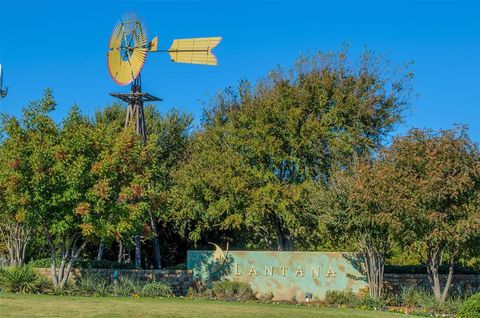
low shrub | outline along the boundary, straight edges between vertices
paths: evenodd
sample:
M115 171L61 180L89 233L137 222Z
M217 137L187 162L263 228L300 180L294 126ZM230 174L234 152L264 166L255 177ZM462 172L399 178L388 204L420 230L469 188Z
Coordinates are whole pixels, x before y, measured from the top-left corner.
M376 310L383 310L386 306L385 300L383 299L377 298L373 298L369 295L367 295L363 298L362 298L357 306L358 307L365 309Z
M223 281L218 281L213 283L212 289L215 296L219 299L233 299L233 298L235 294L235 287L237 283L232 281L226 280L221 280Z
M141 293L144 283L141 282L128 277L120 277L122 278L117 281L112 283L113 287L113 291L115 295L122 296L139 296Z
M76 282L76 289L80 295L94 295L98 289L98 285L101 284L103 279L97 274L91 273L84 273Z
M454 314L458 312L459 308L463 301L460 295L448 297L443 304L439 303L431 291L424 289L407 288L402 290L401 295L402 304L409 307L413 308L420 307L424 311L428 312L437 313Z
M329 305L342 305L349 306L353 307L357 305L359 301L359 298L351 291L349 291L328 290L326 293L325 298L325 303Z
M401 290L400 297L401 295L402 304L408 307L415 307L419 306L419 292L417 289L411 288L404 288Z
M62 292L65 294L72 294L86 296L107 296L113 294L113 289L109 281L105 279L99 275L95 273L84 273L76 282L74 288L68 288Z
M262 295L257 295L258 300L259 300L264 303L269 303L273 301L274 296L273 292L268 292L270 293L260 294Z
M248 283L240 282L242 283L238 283L236 290L236 296L238 300L251 300L255 298L255 294L252 289L250 285Z
M48 287L48 281L44 278L39 275L34 269L29 266L14 266L12 267L0 268L0 289L7 292L20 293L38 293L43 292L44 289Z
M144 297L149 297L153 298L160 297L170 297L173 295L172 290L169 284L162 282L151 282L144 285L143 286L141 292L141 296Z
M462 318L480 318L480 293L478 293L471 296L466 300L463 303L460 307L459 312L459 316Z
M120 296L127 297L131 296L152 297L169 297L174 295L169 284L162 282L143 282L127 277L123 277L118 280L110 282L110 281L103 278L97 274L89 274L87 273L77 280L75 285L75 289L71 291L65 291L63 293L87 296Z
M43 258L41 259L36 259L29 262L28 261L28 266L30 266L33 268L50 268L51 264L51 259L49 258ZM61 260L60 259L56 259L56 263L59 264L60 264Z
M255 295L251 287L248 283L242 282L233 281L225 280L220 281L213 282L212 290L215 297L220 300L250 300L255 298Z

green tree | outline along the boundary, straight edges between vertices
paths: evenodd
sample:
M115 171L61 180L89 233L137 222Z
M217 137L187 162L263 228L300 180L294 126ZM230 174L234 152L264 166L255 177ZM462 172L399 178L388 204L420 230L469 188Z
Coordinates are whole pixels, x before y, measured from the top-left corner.
M373 158L357 160L349 169L337 170L332 173L328 185L317 185L312 189L310 198L310 206L307 210L316 212L318 219L318 229L313 237L320 237L326 235L336 242L336 246L345 245L351 249L359 251L360 260L364 261L364 267L368 282L370 296L374 298L381 298L383 294L383 281L385 260L389 253L391 240L391 220L388 216L388 204L391 194L384 178L382 170Z
M28 165L29 150L27 146L28 142L25 131L18 120L16 118L4 115L2 119L2 130L5 135L0 146L0 237L8 253L8 259L11 265L20 265L24 264L27 245L32 235L32 227L25 217L25 210L29 208L30 197L28 189L29 181L32 176L32 171Z
M148 212L148 200L147 186L149 179L145 172L150 160L149 153L144 150L140 138L131 129L118 133L112 140L112 143L107 143L102 149L92 166L92 174L95 182L86 191L85 201L79 205L78 212L88 219L90 224L103 215L108 215L109 219L104 219L103 224L95 228L91 228L98 236L105 240L115 238L120 244L125 236L129 237L142 228L142 216Z
M161 263L160 254L160 246L158 225L168 223L169 219L167 215L168 207L167 201L168 193L172 185L172 175L184 155L189 139L189 131L192 120L192 116L176 111L170 111L163 115L150 105L145 108L145 114L147 129L147 141L146 149L150 154L149 161L142 162L143 180L149 181L147 185L149 196L144 198L148 203L148 208L142 216L143 226L146 230L145 233L152 238L154 251L153 256L154 268L160 268ZM113 135L120 133L124 130L125 108L119 105L113 105L96 113L96 124L106 130L106 133ZM111 155L115 157L123 154L115 153ZM133 158L139 154L132 153ZM125 180L117 180L125 184Z
M433 291L438 301L444 302L448 294L455 266L460 258L475 250L480 234L480 154L477 145L469 139L466 128L458 127L451 130L442 130L438 131L414 129L410 130L406 136L395 138L391 146L384 151L380 158L382 170L386 178L390 194L390 212L397 239L404 248L411 248L418 252L422 260L427 267L428 275ZM444 261L448 261L449 269L446 281L442 284L439 273L439 267Z
M47 90L41 102L32 104L24 110L23 120L29 142L28 146L31 152L28 163L34 174L29 183L29 189L31 193L31 208L27 211L29 220L40 226L45 236L50 252L51 261L52 281L55 288L61 289L65 286L73 264L85 247L92 234L89 229L93 226L85 221L77 211L78 204L84 200L86 190L93 181L91 174L91 167L96 155L93 126L85 117L81 115L77 107L73 107L61 126L57 126L48 114L55 109L56 104L53 99L51 91ZM60 264L57 264L57 255L60 259Z
M149 136L148 138L153 140L155 149L155 159L151 162L150 169L151 181L149 188L152 194L151 199L152 200L148 214L154 245L154 268L161 268L160 251L159 232L157 224L162 222L162 226L169 223L169 210L167 198L173 185L173 174L177 169L184 156L189 140L189 129L193 118L189 115L175 111L170 111L164 117L153 108L147 108L146 119L148 123L147 130Z
M42 100L32 103L24 109L21 120L9 119L9 131L1 147L16 149L14 159L19 159L8 166L11 168L1 170L0 177L17 177L18 183L11 185L6 183L2 187L2 205L7 202L7 211L26 224L33 224L38 233L44 235L50 253L51 261L52 281L55 288L62 289L65 285L73 265L91 239L97 237L124 221L113 209L92 210L88 203L88 196L99 182L94 168L102 153L112 148L115 137L104 136L104 130L94 126L92 122L80 113L78 107L74 106L61 124L57 125L50 116L56 105L51 91L47 90ZM8 155L2 153L1 160L8 160ZM17 196L20 205L11 200Z
M327 183L333 168L350 166L354 154L360 155L374 151L380 146L383 138L401 118L402 110L408 106L409 80L412 75L402 68L399 72L393 71L384 60L368 51L357 62L349 62L346 50L336 53L322 54L300 58L292 69L286 71L277 69L253 86L247 82L242 82L237 89L229 89L213 101L213 105L206 111L203 129L194 136L188 159L177 173L177 185L173 191L172 199L173 215L181 231L195 241L215 231L240 231L250 237L246 246L259 247L275 246L280 250L294 249L294 238L304 236L309 233L308 227L314 226L314 219L303 212L310 182ZM297 245L304 244L297 240Z

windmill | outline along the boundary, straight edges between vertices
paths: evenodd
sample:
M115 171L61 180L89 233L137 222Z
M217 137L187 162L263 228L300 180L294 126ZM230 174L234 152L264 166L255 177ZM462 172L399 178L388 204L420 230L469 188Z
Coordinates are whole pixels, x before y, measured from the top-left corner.
M110 75L115 82L120 85L130 85L130 93L111 93L110 95L124 101L128 104L125 122L125 128L133 126L137 134L146 142L146 129L143 103L147 101L161 101L161 99L147 93L142 92L141 81L141 72L148 54L157 52L169 54L171 61L181 63L211 65L217 65L217 59L211 50L221 42L221 37L214 37L175 39L169 49L158 49L158 36L155 36L149 43L144 25L135 15L129 14L116 23L108 44L107 62ZM154 230L154 268L160 268L160 252L158 239L154 222L152 222L152 230ZM141 262L140 236L136 235L135 240L135 265L140 268Z
M4 87L3 84L3 71L1 63L0 65L0 99L2 99L7 96L8 91L8 87Z
M115 25L108 46L107 60L109 73L114 81L120 85L126 85L131 84L130 93L111 93L111 95L124 101L128 104L127 114L125 122L125 126L134 125L137 132L145 142L146 138L145 122L143 110L143 103L146 101L161 101L161 99L147 93L143 93L141 87L141 72L148 53L160 52L169 53L172 62L182 63L210 65L217 65L217 60L212 50L221 41L221 37L215 37L180 39L175 39L169 49L158 49L158 35L148 42L145 28L138 18L131 14L126 16Z

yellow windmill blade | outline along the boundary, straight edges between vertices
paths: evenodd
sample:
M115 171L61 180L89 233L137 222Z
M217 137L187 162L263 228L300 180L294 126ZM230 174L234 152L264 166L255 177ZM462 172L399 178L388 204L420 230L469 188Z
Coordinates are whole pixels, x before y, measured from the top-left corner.
M194 64L213 65L218 65L215 55L212 53L212 49L218 45L222 38L220 37L208 37L204 38L175 39L168 51L173 62Z
M148 51L150 52L154 52L158 50L158 36L155 36L150 42L148 46Z
M110 75L115 82L120 85L127 85L136 79L139 75L145 62L147 50L147 36L142 25L138 19L128 19L117 23L113 31L109 43L109 50L107 54L107 62Z

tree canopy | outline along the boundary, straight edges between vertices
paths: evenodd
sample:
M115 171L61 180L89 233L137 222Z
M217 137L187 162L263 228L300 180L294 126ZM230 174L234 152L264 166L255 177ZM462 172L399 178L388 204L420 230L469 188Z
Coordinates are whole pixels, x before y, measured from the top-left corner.
M194 136L188 158L177 173L177 185L174 189L172 200L174 216L181 229L194 241L216 229L238 233L250 233L250 239L245 245L253 247L268 247L275 246L280 250L294 249L294 239L307 235L311 219L304 211L304 203L308 193L309 183L327 183L332 169L349 167L354 155L362 155L378 150L384 138L401 119L402 112L408 105L410 90L409 81L412 75L404 68L399 72L389 69L381 58L367 51L358 61L350 61L346 50L337 53L321 54L300 58L291 70L277 69L254 85L246 81L241 82L237 88L227 90L216 98L205 114L203 129Z

